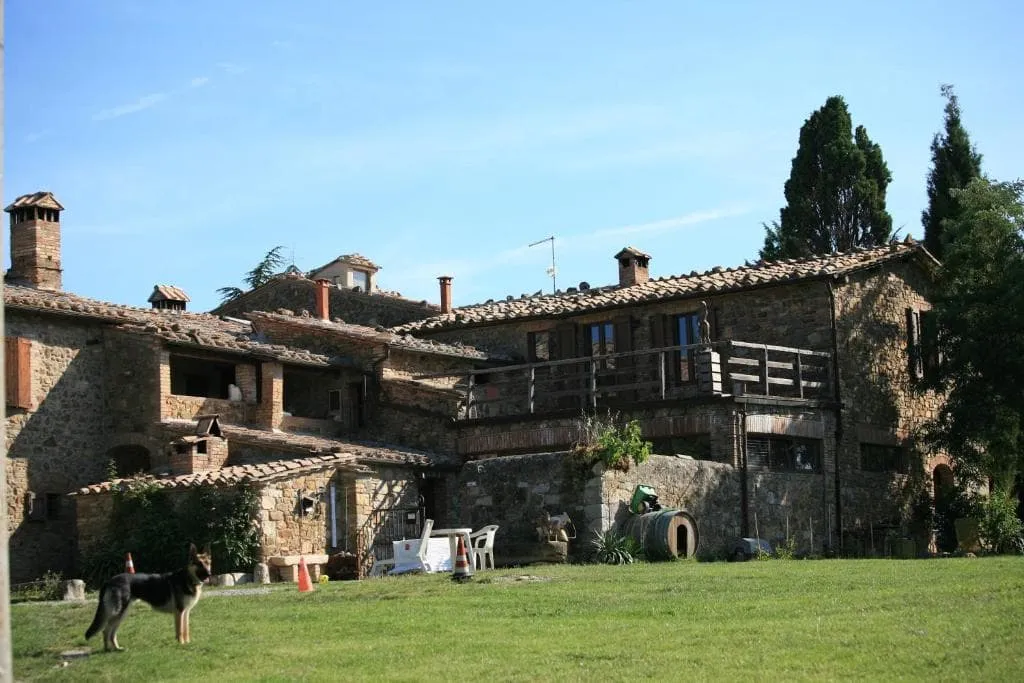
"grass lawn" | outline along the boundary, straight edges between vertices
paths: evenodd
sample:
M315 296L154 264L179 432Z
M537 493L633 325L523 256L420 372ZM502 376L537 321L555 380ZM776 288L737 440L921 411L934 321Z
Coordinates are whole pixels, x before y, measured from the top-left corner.
M730 563L677 562L623 566L552 566L475 573L473 583L453 584L447 575L419 575L323 585L304 595L293 586L275 586L268 594L225 596L209 589L192 614L192 644L180 647L174 640L173 618L136 602L119 633L123 653L102 653L102 635L89 642L94 654L61 665L60 652L85 647L83 634L95 610L95 597L84 604L29 603L12 606L14 664L17 680L48 679L138 681L161 680L373 680L438 681L693 680L906 679L1011 681L1024 677L1024 557L978 559L781 561Z

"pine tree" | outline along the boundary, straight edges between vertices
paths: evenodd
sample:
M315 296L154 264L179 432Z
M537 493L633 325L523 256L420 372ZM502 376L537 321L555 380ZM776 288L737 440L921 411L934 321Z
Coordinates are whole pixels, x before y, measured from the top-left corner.
M275 247L265 254L263 258L253 269L249 271L243 279L251 290L266 284L275 275L287 261L280 251L285 248L282 244ZM246 290L233 286L227 286L217 289L222 298L221 304L229 302L242 295Z
M968 134L962 124L960 106L952 85L941 85L942 96L946 97L944 134L935 134L931 146L933 166L927 180L928 208L922 212L925 247L937 258L942 259L944 250L943 221L957 219L962 210L951 193L952 190L965 188L972 180L981 177L982 156L972 147Z
M836 251L847 251L857 246L873 246L887 242L892 235L892 220L886 209L885 195L891 176L879 146L871 141L863 125L853 129L851 117L844 99L834 95L805 121L800 131L798 150L792 162L791 174L784 187L787 204L780 212L780 220L766 226L766 239L759 256L764 259L796 258Z

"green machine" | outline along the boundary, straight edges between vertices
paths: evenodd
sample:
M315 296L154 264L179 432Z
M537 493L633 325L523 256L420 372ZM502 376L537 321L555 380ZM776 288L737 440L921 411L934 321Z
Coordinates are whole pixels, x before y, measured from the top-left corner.
M634 514L644 514L654 511L658 511L662 509L654 488L648 485L642 484L638 484L634 490L629 507L630 512Z

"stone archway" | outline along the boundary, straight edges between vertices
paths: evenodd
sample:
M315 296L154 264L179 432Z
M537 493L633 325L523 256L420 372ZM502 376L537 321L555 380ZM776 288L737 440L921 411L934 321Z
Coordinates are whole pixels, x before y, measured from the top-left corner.
M149 472L152 467L152 461L149 449L139 444L123 444L109 449L106 454L106 461L113 461L118 477L127 477L142 472Z

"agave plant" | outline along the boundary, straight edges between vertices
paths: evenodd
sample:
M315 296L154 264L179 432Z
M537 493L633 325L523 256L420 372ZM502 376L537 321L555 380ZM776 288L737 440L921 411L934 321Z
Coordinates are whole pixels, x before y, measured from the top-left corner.
M638 547L633 538L620 534L610 529L602 533L594 532L594 537L591 542L594 553L594 560L599 563L617 565L632 563L638 554Z

